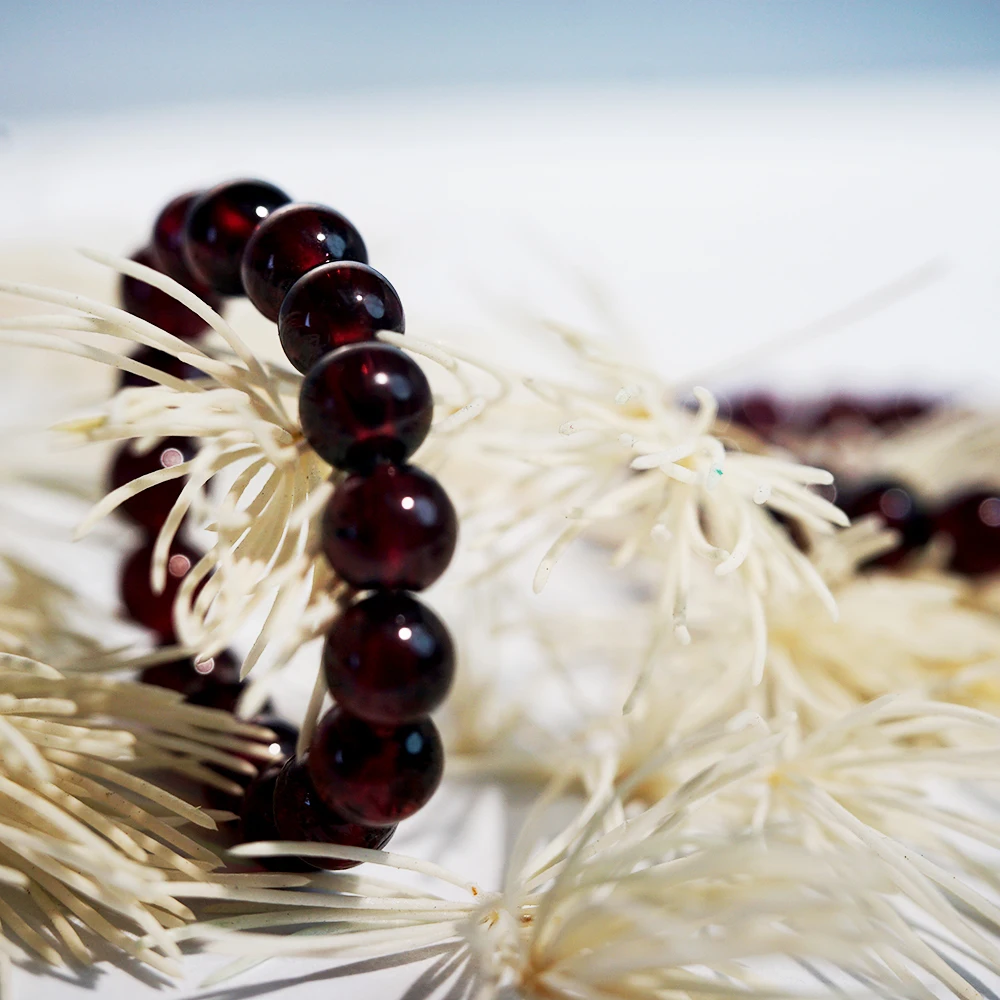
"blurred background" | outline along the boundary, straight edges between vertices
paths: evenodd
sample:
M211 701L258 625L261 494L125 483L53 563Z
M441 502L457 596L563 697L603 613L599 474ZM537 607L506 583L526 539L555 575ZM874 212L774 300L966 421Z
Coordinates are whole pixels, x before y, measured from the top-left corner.
M299 199L327 202L346 214L364 234L372 264L391 279L406 306L408 332L454 341L527 370L541 361L546 317L604 335L684 388L697 381L721 391L765 383L799 396L851 386L882 392L922 389L993 403L1000 387L1000 2L988 0L691 0L687 2L308 0L278 4L246 0L0 0L0 275L113 298L114 275L73 255L79 245L126 255L143 244L158 209L174 194L240 175L264 176ZM4 347L0 355L0 417L9 427L46 427L58 412L104 399L113 379L90 363ZM495 803L461 856L440 859L460 870L500 869ZM115 602L118 544L110 527L84 557L89 588ZM279 355L274 329L242 302L229 315L261 354ZM343 997L398 996L412 975L388 970L372 985L344 979L335 986ZM330 995L325 979L303 984L301 963L289 963L289 986L272 994L303 999ZM125 975L101 980L105 998L154 995ZM96 484L105 466L90 448L60 458L83 467ZM24 311L24 303L0 296L0 316ZM65 998L90 994L61 983L54 992ZM25 437L22 450L37 465L38 449ZM289 699L305 697L292 680ZM0 477L14 466L2 455Z
M847 381L875 386L922 384L992 398L1000 370L994 346L1000 309L1000 5L993 0L702 0L698 2L479 2L179 0L170 3L69 0L28 3L1 0L0 28L0 244L18 249L6 272L55 268L53 249L85 244L122 252L138 246L159 206L175 192L238 174L263 175L300 198L334 204L364 232L373 261L399 288L414 332L482 340L492 349L536 336L531 321L545 316L635 339L680 383L699 377L717 388L735 377L725 363L778 334L791 334L782 349L736 365L736 381L770 381L803 391ZM813 325L888 285L891 291L816 338Z

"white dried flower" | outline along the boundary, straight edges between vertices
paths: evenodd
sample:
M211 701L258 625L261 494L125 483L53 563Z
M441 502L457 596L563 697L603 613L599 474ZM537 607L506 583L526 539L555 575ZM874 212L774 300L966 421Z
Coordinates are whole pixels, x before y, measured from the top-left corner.
M475 641L474 670L459 687L450 735L463 767L554 780L523 832L501 889L491 892L427 862L379 852L314 844L260 844L238 848L237 855L284 853L351 859L420 874L462 891L458 899L363 873L312 876L307 891L280 888L281 877L205 876L196 859L185 882L166 864L158 889L172 900L209 898L237 904L241 911L168 933L172 941L195 937L241 957L219 979L279 953L356 959L445 946L429 986L471 969L486 999L509 986L536 998L773 996L787 986L787 962L799 963L813 992L862 988L893 997L924 992L929 981L974 998L976 980L947 947L991 970L1000 968L993 903L971 881L1000 889L977 852L1000 844L1000 827L966 803L941 805L932 786L983 788L996 767L998 723L990 716L929 698L971 699L994 672L996 625L950 585L928 580L857 580L853 568L889 542L871 523L833 536L844 515L809 489L831 477L717 425L713 397L696 389L697 411L676 405L670 385L636 365L605 357L577 335L563 332L580 370L574 382L533 379L509 395L511 377L463 356L393 334L385 337L436 362L456 380L420 461L449 475L485 552L481 576L495 605L503 603L504 568L541 538L551 543L534 580L540 590L561 553L582 535L615 547L614 564L655 585L654 599L628 612L654 627L625 629L616 610L593 698L579 697L556 723L533 717L531 702L552 704L535 684L504 692ZM219 650L256 610L268 613L246 668L269 646L281 655L319 632L335 613L339 585L317 553L316 516L331 490L330 470L306 448L292 411L300 377L257 361L223 320L170 280L128 261L104 261L176 296L215 327L232 352L199 350L107 305L43 289L0 286L75 311L2 323L54 346L141 373L160 385L120 393L99 416L63 426L91 440L197 435L204 445L193 461L154 474L102 501L93 518L145 486L186 474L190 481L158 541L153 575L161 580L171 537L189 506L208 518L217 543L183 585L177 617L181 638L204 656ZM572 657L602 623L525 613L515 599L506 629L523 629L550 662L538 682L575 690ZM232 743L178 736L161 711L169 735L136 739L143 762L183 750L172 766L196 777ZM108 334L165 349L207 373L204 380L181 382L104 351L99 336ZM555 798L583 792L583 805L567 826L546 837L544 821ZM815 545L810 559L799 551L768 510L803 524ZM306 740L325 693L319 679L302 734ZM897 689L914 693L908 700L863 702ZM158 925L139 948L167 948ZM204 486L222 479L227 492L212 498ZM841 597L845 616L836 624L833 594ZM705 610L697 624L689 610L696 598ZM448 431L481 415L462 436ZM639 680L628 699L628 667Z
M175 772L237 794L241 787L209 764L237 774L253 774L249 758L266 758L265 731L214 710L186 705L178 693L121 679L64 673L27 658L0 652L0 934L0 993L9 997L10 963L29 953L50 964L93 961L91 934L163 972L176 974L179 951L167 932L194 916L172 890L172 883L206 879L222 860L182 826L215 830L216 819L146 777L141 772Z
M249 912L208 920L172 932L178 940L195 938L239 959L210 978L213 983L246 971L275 955L327 958L338 963L385 957L423 959L431 948L439 956L420 983L431 990L460 972L478 986L477 997L490 1000L509 987L525 998L717 997L720 992L762 997L785 993L792 981L811 995L862 988L887 996L906 996L932 978L971 998L976 991L896 915L891 868L857 841L818 851L803 845L784 823L767 822L730 829L718 823L718 799L738 799L750 776L779 761L783 738L751 720L705 730L659 751L647 764L649 769L671 769L688 775L660 800L627 806L645 773L616 784L612 769L603 768L590 795L566 825L547 835L550 808L561 800L567 779L557 780L540 799L513 848L503 887L491 892L433 864L387 853L315 844L263 843L235 849L241 857L297 852L305 856L369 861L392 872L420 872L437 891L370 874L325 873L314 877L308 892L198 883L178 888L182 894L241 902Z
M716 403L707 389L696 389L697 410L692 412L675 400L673 388L648 368L607 355L578 334L559 329L577 370L574 382L525 379L529 394L512 395L464 434L455 463L473 464L484 456L495 464L468 507L468 520L482 531L475 544L494 553L494 564L507 565L538 540L555 535L535 574L534 590L541 591L562 554L578 538L589 535L614 546L612 565L621 568L637 562L651 564L657 593L653 648L659 634L672 634L681 645L690 642L689 611L698 584L707 571L735 580L735 606L752 621L755 639L751 665L757 678L762 673L767 640L765 605L807 590L821 597L833 617L837 610L824 582L768 511L791 517L822 535L848 523L844 514L808 487L833 482L830 473L798 464L756 442L756 453L740 450L716 430Z
M238 630L259 615L265 620L243 666L246 675L270 646L270 668L282 665L297 648L323 631L337 611L337 600L347 590L319 554L318 516L339 476L305 442L295 413L301 375L258 360L223 318L174 280L136 262L89 252L91 258L166 291L204 319L225 340L228 350L209 350L181 340L120 309L76 295L34 286L0 282L0 290L73 310L70 314L25 316L0 320L8 339L85 356L145 377L156 385L119 391L99 415L63 422L58 429L91 441L136 439L139 447L166 436L190 436L200 439L199 452L191 460L151 473L108 494L81 524L80 535L125 500L149 486L185 476L183 491L156 540L152 569L154 590L163 588L171 543L185 515L193 509L215 535L215 543L185 578L176 599L175 622L181 643L206 658L224 649ZM450 378L447 396L438 395L438 421L418 460L434 468L449 435L507 392L505 376L456 353L407 337L384 332L382 338L433 362ZM104 335L159 348L205 373L205 378L182 380L105 349ZM266 687L259 685L245 706L248 713L267 697ZM209 496L209 482L226 484L223 496Z

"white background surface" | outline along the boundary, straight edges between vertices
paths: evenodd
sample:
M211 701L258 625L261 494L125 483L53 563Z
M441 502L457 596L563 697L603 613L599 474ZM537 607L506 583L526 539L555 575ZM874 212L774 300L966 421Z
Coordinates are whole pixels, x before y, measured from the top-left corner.
M329 202L346 213L364 233L372 263L393 280L407 308L409 332L459 340L501 357L530 352L535 333L527 319L548 316L599 328L583 286L599 290L665 374L680 381L778 333L807 325L922 264L940 262L940 275L928 288L847 330L739 370L737 380L780 382L797 392L850 382L893 388L918 384L992 401L1000 385L1000 79L943 76L915 81L763 86L387 94L308 104L201 107L197 112L163 112L11 125L0 149L0 234L4 276L70 281L83 288L108 286L90 264L74 270L65 251L80 242L119 252L138 244L161 202L177 191L241 174L266 176L300 198ZM198 991L197 981L217 960L199 956L178 996L255 996L257 980L306 979L275 994L303 999L401 996L414 971L392 970L353 979L325 979L326 963L273 963L229 991ZM393 847L424 852L491 882L499 868L506 818L498 794L488 794L470 814L470 827L445 851L434 845L435 827L449 811L447 792ZM66 998L92 995L84 986L21 973L21 995ZM13 353L0 369L0 388L10 404L38 374ZM154 991L114 969L97 978L102 997L151 997ZM264 344L274 335L245 312L233 317Z

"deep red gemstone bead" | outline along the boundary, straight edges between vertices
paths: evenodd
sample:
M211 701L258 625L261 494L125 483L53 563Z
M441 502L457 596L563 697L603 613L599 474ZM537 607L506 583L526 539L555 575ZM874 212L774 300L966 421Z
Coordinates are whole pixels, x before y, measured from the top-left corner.
M352 714L375 724L392 725L418 720L434 711L445 699L452 683L455 661L453 644L445 624L429 608L407 594L399 592L379 592L346 609L330 628L325 641L322 661L329 691L338 705Z
M167 688L182 693L187 701L193 704L233 712L244 686L239 677L240 665L236 658L226 650L216 656L197 663L191 657L156 665L143 670L139 678L145 683Z
M733 399L731 406L731 420L736 423L753 431L765 439L769 439L784 420L784 408L775 396L764 392L750 392Z
M166 352L154 348L143 346L134 351L130 356L136 360L148 366L172 375L177 378L186 380L205 377L204 372ZM119 377L119 384L120 388L133 387L143 387L156 384L150 379L121 369Z
M315 451L330 464L342 469L369 469L375 460L404 461L420 446L429 431L433 415L433 401L430 387L421 367L405 353L389 345L374 342L346 346L329 353L306 374L300 391L299 412L303 433Z
M352 474L339 485L324 511L322 523L322 546L330 564L342 579L360 590L377 589L422 590L434 582L448 566L456 546L458 526L455 510L442 487L434 478L414 467L384 463L376 466L370 475Z
M890 432L901 429L908 423L930 414L935 407L935 403L932 399L913 396L900 396L888 400L884 400L872 407L870 418L876 425L885 430Z
M274 820L280 839L331 844L380 850L388 843L396 829L395 825L371 826L353 822L325 805L315 791L309 772L306 756L305 760L291 759L286 762L277 778L274 791ZM331 870L343 870L355 867L362 862L311 857L300 859L316 867Z
M397 823L415 813L429 800L439 785L443 773L444 753L439 734L429 718L395 727L376 727L335 707L322 719L313 738L308 757L308 768L316 792L327 807L362 825L382 826Z
M338 347L371 339L380 330L404 333L405 323L402 305L396 291L381 274L363 263L341 262L324 265L311 270L296 282L285 297L278 316L279 337L286 356L298 371L306 373L326 354Z
M151 242L151 248L160 270L189 287L194 284L195 280L186 263L183 251L183 241L186 217L193 203L203 192L195 191L180 195L171 200L161 211L154 224Z
M260 222L276 209L290 202L289 196L275 186L261 180L238 180L222 184L200 195L191 205L186 217L183 241L184 260L193 275L222 295L234 296L244 294L240 271L243 252L251 235Z
M200 317L167 293L138 279L123 274L120 281L119 298L122 308L134 315L155 325L168 333L185 340L195 339L208 329L208 324ZM146 247L133 255L132 259L139 263L159 270L158 263L151 250ZM220 302L208 289L196 286L191 289L214 308L218 308Z
M295 282L309 271L327 263L346 260L367 263L367 251L360 234L344 216L332 209L321 205L293 203L277 209L256 228L248 242L242 258L241 273L244 291L256 308L271 321L277 320L284 297Z
M240 813L241 818L239 836L240 842L271 841L279 839L274 813L274 791L281 766L273 765L263 769L250 783L245 792ZM315 871L314 867L293 856L273 856L255 859L264 867L274 871L301 872Z
M126 560L122 569L120 589L122 602L132 620L152 630L165 641L174 639L173 607L176 596L184 578L201 557L190 548L175 540L168 555L166 584L162 593L155 594L152 589L150 575L154 541L148 540Z
M838 497L837 503L852 520L867 514L878 514L887 526L900 533L900 545L874 560L870 564L889 567L898 565L912 552L924 546L930 539L933 532L932 520L914 491L904 484L890 481L860 487L853 490L844 490Z
M169 437L161 440L151 449L143 454L137 454L128 443L117 450L109 472L109 489L115 489L147 474L176 466L193 458L197 450L194 439L185 437ZM117 509L134 522L153 532L158 531L165 521L183 488L185 476L146 489L123 502Z
M952 571L964 575L977 576L1000 572L1000 494L987 491L975 491L952 499L944 509L939 512L935 519L936 529L949 537L953 545L953 552L949 566Z

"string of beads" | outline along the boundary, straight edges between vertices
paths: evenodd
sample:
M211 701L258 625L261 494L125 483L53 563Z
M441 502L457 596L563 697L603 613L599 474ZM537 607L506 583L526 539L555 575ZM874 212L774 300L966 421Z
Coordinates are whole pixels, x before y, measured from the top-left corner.
M912 484L894 479L852 476L838 471L834 453L823 463L837 474L838 489L836 501L852 520L867 514L876 514L900 535L899 546L871 561L873 566L896 567L937 536L947 541L949 553L947 568L954 573L974 578L1000 572L1000 494L986 485L964 489L935 503L923 497ZM733 400L730 419L795 452L799 443L820 440L847 442L861 435L887 435L899 430L914 420L929 415L936 407L934 400L913 396L878 399L840 394L818 405L788 403L769 393L753 391Z
M391 283L369 266L362 236L343 215L322 205L293 203L283 191L261 180L238 180L173 199L155 221L150 247L133 258L167 273L219 309L225 297L245 294L263 315L277 322L279 339L291 364L303 374L299 416L306 441L338 472L339 482L322 517L322 551L338 576L351 586L353 595L326 635L321 666L336 706L321 719L306 755L294 757L295 729L269 717L257 719L280 734L275 763L262 769L246 790L241 808L243 839L307 840L376 848L386 845L397 825L427 803L441 780L444 756L440 738L430 716L450 691L456 657L448 630L435 613L413 595L434 583L450 563L457 541L457 514L436 479L408 462L430 430L434 399L423 371L405 352L376 340L379 330L405 332L403 307ZM149 580L153 541L184 483L175 480L139 494L124 511L145 533L143 543L122 567L122 601L129 614L166 644L174 641L172 606L179 585L199 556L179 540L169 555L167 589L154 596ZM142 679L180 689L190 700L232 710L242 690L235 658L225 653L204 665L186 661L147 669ZM141 281L122 279L122 307L178 336L193 341L205 332L205 324L176 301ZM111 486L191 457L196 444L188 439L171 437L141 457L123 448L112 463ZM143 347L138 359L184 378L198 375L168 356ZM352 863L284 858L278 868L350 867ZM122 384L141 384L126 375Z

